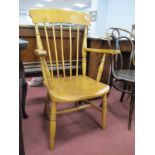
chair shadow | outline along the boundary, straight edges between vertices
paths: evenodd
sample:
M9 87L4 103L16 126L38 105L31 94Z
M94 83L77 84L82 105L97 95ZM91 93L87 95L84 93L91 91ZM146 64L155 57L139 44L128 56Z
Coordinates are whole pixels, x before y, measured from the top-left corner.
M108 107L108 111L112 113L111 114L118 118L118 119L122 119L127 120L128 118L129 106L125 104L130 104L128 103L120 102L118 106L114 105L116 106L112 105L109 104Z
M89 134L89 133L94 131L94 132L99 129L102 130L101 127L101 123L98 122L88 111L84 110L78 112L79 114L77 115L81 115L81 116L75 119L75 116L72 116L72 114L67 114L58 115L57 120L57 127L56 136L56 140L55 144L57 145L61 145L75 138L75 137L84 135ZM42 124L43 129L45 132L45 136L47 143L48 146L49 144L49 120L43 118L43 122L45 123ZM64 123L63 122L61 119L63 119L63 116L64 115L69 115L64 117L68 117L67 120L68 118L70 122ZM75 131L70 132L70 130L69 128L71 127L74 126Z

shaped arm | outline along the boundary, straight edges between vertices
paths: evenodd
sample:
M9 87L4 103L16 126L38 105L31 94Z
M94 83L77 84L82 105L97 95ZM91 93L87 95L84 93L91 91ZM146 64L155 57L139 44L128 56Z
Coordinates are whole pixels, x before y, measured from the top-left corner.
M84 48L84 51L88 52L92 52L106 54L119 54L120 52L120 50L106 49L100 49L88 48Z
M46 62L45 57L47 54L48 53L44 50L40 49L36 49L35 52L35 54L39 56L40 59L42 72L44 81L43 82L45 86L46 84L46 87L50 88L52 91L53 87L51 84L51 77L52 79L51 75L50 70L49 72L48 66Z
M106 54L110 54L114 55L115 54L119 54L120 52L120 50L106 49L100 49L88 48L84 48L84 51L87 52L92 52L99 53L103 54L100 65L99 66L97 75L96 80L99 82L101 78L103 70L104 70L104 65L106 57Z

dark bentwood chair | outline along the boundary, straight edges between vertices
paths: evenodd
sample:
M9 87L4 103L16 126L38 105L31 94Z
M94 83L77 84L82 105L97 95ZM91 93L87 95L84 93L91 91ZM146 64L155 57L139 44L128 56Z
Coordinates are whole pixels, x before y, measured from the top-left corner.
M135 36L134 34L124 29L120 28L115 28L113 27L108 29L106 34L109 47L112 49L117 49L121 51L121 53L117 55L112 55L111 63L111 82L110 86L112 87L112 86L119 91L123 92L122 93L120 100L121 101L123 101L123 98L125 94L126 93L131 95L131 100L130 105L129 112L128 129L130 130L131 128L132 118L134 107L135 100L134 102L135 94L135 71L134 67L135 57L134 50L135 52L135 43L134 45ZM122 53L123 51L123 49L121 49L121 43L122 39L124 41L128 41L130 46L130 54L128 64L127 66L124 66Z

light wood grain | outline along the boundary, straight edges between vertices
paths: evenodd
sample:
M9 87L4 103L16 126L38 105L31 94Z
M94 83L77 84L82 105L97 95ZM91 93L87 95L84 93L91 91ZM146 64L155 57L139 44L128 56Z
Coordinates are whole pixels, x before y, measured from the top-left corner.
M104 67L105 60L106 58L106 54L103 54L100 65L98 69L97 78L95 79L99 82L101 78Z
M104 54L102 53L107 54L119 54L120 52L120 50L104 49L98 49L88 48L84 48L84 51L91 52L100 53Z
M51 109L50 122L50 146L51 150L54 150L55 141L56 127L56 102L54 101L52 101Z
M83 77L82 75L80 76L75 76L63 78L64 77L54 78L53 78L51 82L53 83L54 90L50 90L50 93L52 97L55 101L63 103L66 102L71 102L83 100L85 99L98 97L104 95L104 94L109 92L109 86L92 79L86 76Z
M49 59L50 60L51 74L53 78L53 73L52 60L51 52L49 42L48 32L47 31L46 24L44 24L44 28L45 32L46 40L47 47Z
M70 47L70 76L72 76L72 38L71 25L69 25L69 35L70 41L69 43Z
M91 105L85 105L76 107L71 109L67 109L62 111L56 111L56 104L58 103L62 104L68 102L66 103L71 103L79 101L84 100L92 99L98 97L103 97L102 119L102 125L105 129L106 119L107 101L106 96L109 91L109 86L105 84L99 82L102 73L105 60L107 54L118 54L119 50L95 49L87 48L87 34L89 22L86 14L81 13L77 12L70 12L62 10L44 9L35 9L30 11L30 15L32 18L34 23L39 22L45 23L46 22L52 22L52 26L53 38L55 57L56 61L57 72L58 78L51 76L45 56L47 52L43 49L41 37L39 33L38 27L36 24L35 28L37 41L37 47L38 55L40 59L43 76L44 80L44 84L48 91L50 98L52 102L51 107L51 111L49 112L50 124L50 147L53 151L55 142L56 124L56 114L71 112L79 110L92 106L97 109L96 105L89 104ZM70 77L65 76L64 60L65 54L63 50L63 30L60 25L61 48L61 53L62 62L64 77L60 77L59 68L59 59L57 45L56 41L57 41L55 33L55 28L54 26L55 22L60 22L64 23L66 22L72 24L77 24L77 42L76 51L77 49L76 56L76 74L74 77L72 74L72 61L73 63L72 54L73 56L72 48L72 44L75 45L72 35L72 28L69 24L69 38L70 38L68 43L69 49ZM103 53L103 55L98 71L97 81L86 76L86 60L87 52ZM84 29L84 34L82 46L82 75L79 75L78 71L79 49L79 24L86 27ZM47 37L47 30L45 27L45 34L47 41L48 51L50 47Z
M54 22L63 23L68 23L84 25L90 25L90 16L88 14L80 12L74 11L63 10L57 9L30 9L29 13L30 17L32 17L33 24L34 23L43 23L47 22L56 23Z
M61 23L60 27L61 39L61 55L62 59L63 73L64 77L66 77L65 67L64 60L64 52L63 39L63 28Z
M58 57L57 46L56 42L55 29L54 24L52 24L53 40L54 42L54 48L56 61L57 71L57 75L59 78L59 68Z
M79 58L79 26L77 26L77 45L76 58L76 76L78 76L78 72Z
M85 27L84 34L84 36L82 48L82 72L83 76L86 76L86 53L84 49L87 48L87 27Z

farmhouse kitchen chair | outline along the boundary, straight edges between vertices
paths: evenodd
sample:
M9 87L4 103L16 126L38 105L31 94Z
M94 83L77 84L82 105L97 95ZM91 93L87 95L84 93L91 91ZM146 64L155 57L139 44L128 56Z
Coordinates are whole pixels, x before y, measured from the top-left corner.
M121 101L123 101L123 98L125 94L126 93L131 95L131 100L129 110L129 114L128 127L129 131L131 128L132 118L134 106L135 88L135 68L134 70L135 64L135 52L134 54L135 48L134 44L135 38L135 37L134 33L130 32L127 30L120 28L112 27L108 29L106 34L109 47L112 49L116 49L120 50L120 53L118 55L112 56L112 61L111 74L112 72L111 85L109 86L112 86L119 91L123 93L122 94L120 100ZM123 50L121 46L121 40L130 42L129 43L130 48L129 46L130 51L128 52L130 56L128 62L126 62L127 65L125 69L124 67L123 58L122 54Z
M46 111L49 117L50 123L50 147L52 151L54 149L56 128L56 115L64 113L77 111L91 106L94 107L102 112L102 128L104 129L106 125L107 98L107 94L109 91L109 86L105 84L99 82L103 71L106 54L118 54L120 50L96 49L87 48L87 30L90 23L90 18L88 14L73 11L69 11L56 9L32 9L28 12L35 26L36 38L37 44L37 48L35 52L39 57L41 64L42 71L44 82L45 87L47 88L49 97L52 103L47 102L45 103ZM86 58L87 52L103 53L102 61L99 67L97 76L96 80L89 78L86 74ZM103 97L103 105L101 110L94 104L91 103L77 106L72 108L59 111L57 111L57 104L68 103L72 103L84 100L88 101L88 99L92 99L98 97ZM65 59L64 44L64 38L63 32L66 26L63 24L67 24L68 28L69 42L68 48L69 46L69 57L68 59L70 64L69 71L70 75L67 77L66 71L64 57ZM77 35L76 36L76 73L77 74L73 75L72 70L72 53L73 55L72 31L73 27L76 28ZM46 52L41 39L42 38L39 31L39 23L43 24L45 33L47 50ZM56 27L59 27L60 32L59 33L60 42L61 48L60 47L61 53L60 57L58 53L56 33ZM84 29L84 33L82 39L83 44L80 50L79 43L79 33L82 28ZM78 69L79 67L79 63L80 51L82 54L82 74L81 76ZM54 75L53 68L53 52L55 56L55 61L56 71L57 75ZM48 34L52 32L53 38L52 40L49 39ZM53 50L51 50L51 41L54 45ZM51 64L48 67L47 56ZM60 69L62 69L62 76L60 73ZM61 58L62 64L59 63ZM49 29L50 25L52 27Z

